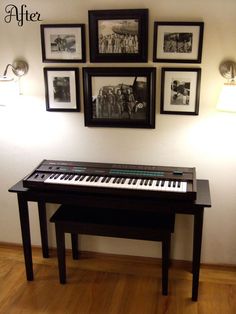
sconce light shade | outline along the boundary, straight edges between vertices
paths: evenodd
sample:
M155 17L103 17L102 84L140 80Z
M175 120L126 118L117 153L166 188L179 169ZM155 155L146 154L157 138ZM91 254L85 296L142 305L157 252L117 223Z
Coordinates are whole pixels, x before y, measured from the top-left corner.
M19 95L19 85L17 81L15 80L3 80L5 81L0 81L0 106L6 106L10 104L15 102L15 101Z
M235 79L236 75L236 63L232 61L225 61L220 64L219 70L222 76L228 80L228 82L224 84L224 85L220 94L217 106L217 110L218 109L223 111L236 112L236 83Z
M236 84L234 83L225 83L220 94L217 106L218 111L219 110L232 112L236 112Z
M0 106L5 106L10 103L15 101L16 97L20 95L21 93L20 88L19 79L23 76L28 72L28 65L25 61L21 60L16 60L11 64L7 64L7 65L4 72L2 76L0 76ZM8 71L9 67L11 68L13 73L15 76L8 75Z

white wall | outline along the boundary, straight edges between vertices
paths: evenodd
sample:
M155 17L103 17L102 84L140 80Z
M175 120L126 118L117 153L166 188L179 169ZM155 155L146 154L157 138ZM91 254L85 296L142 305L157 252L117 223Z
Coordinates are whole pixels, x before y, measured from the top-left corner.
M83 100L82 96L82 113L54 113L45 111L43 67L53 64L42 64L39 23L25 23L23 27L18 27L14 20L8 25L3 20L5 15L4 8L10 2L3 0L0 5L0 71L3 72L5 65L18 57L24 57L28 62L30 67L28 75L22 80L21 88L25 96L6 107L0 107L0 171L1 177L0 186L0 242L8 242L21 243L21 239L16 196L8 192L8 188L28 173L43 159L85 160L90 161L187 166L195 166L197 170L197 177L210 180L213 207L205 210L202 258L202 262L213 263L236 264L236 177L236 148L235 144L236 124L236 114L217 112L215 107L223 80L218 71L219 64L224 58L236 59L236 29L235 25L236 13L236 0L148 0L144 1L136 0L99 0L80 1L76 0L24 1L30 11L39 11L44 23L86 23L87 61L89 59L88 48L88 9L149 8L149 63L139 65L157 67L156 128L152 130L111 128L92 128L84 127ZM199 116L160 115L160 70L162 66L172 66L173 64L152 63L153 21L204 21L205 25L202 63L198 65L175 64L175 66L202 67L200 110ZM81 242L82 249L125 254L156 256L160 254L159 246L152 242L88 237L82 237ZM191 260L192 218L178 215L172 256L177 259ZM37 210L33 203L30 213L32 240L33 244L40 244ZM53 226L50 226L50 243L55 244ZM72 64L81 68L91 63L85 64ZM98 66L110 66L110 64L92 64ZM14 0L14 4L21 5L21 1ZM50 213L56 208L50 205ZM120 64L111 64L119 68Z

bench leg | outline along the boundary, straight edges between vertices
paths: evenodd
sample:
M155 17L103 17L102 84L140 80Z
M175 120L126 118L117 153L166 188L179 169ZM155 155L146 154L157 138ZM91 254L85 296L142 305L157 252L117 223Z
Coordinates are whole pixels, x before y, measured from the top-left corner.
M164 295L168 295L168 279L169 261L170 245L171 239L171 235L168 235L162 242L162 294Z
M58 263L59 275L59 279L61 284L65 284L66 282L66 268L65 249L65 237L64 232L60 227L59 225L55 224L56 230L56 235L57 249Z
M76 233L71 233L71 239L72 251L72 255L74 260L78 260L78 234Z

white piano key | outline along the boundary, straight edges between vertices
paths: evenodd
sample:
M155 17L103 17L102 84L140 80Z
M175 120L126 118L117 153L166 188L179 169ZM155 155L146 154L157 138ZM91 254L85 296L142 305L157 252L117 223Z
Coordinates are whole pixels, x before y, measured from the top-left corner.
M182 192L187 192L187 182L182 182Z

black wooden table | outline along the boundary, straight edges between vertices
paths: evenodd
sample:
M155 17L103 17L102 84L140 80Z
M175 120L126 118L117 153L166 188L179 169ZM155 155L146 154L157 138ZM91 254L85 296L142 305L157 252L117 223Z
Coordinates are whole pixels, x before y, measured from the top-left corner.
M26 272L26 276L29 281L33 280L33 271L32 254L28 202L37 202L38 206L41 237L43 257L49 257L48 240L46 209L46 203L67 204L83 208L90 206L100 209L119 209L125 220L125 209L146 211L161 211L171 208L176 213L191 215L194 217L193 242L192 272L193 276L192 285L192 300L197 302L198 296L199 276L200 266L202 235L204 208L211 207L211 202L209 184L209 180L197 180L197 196L196 201L176 199L139 198L120 197L113 195L103 195L94 193L92 194L67 191L49 191L35 190L24 188L22 179L8 190L17 194L21 229Z

